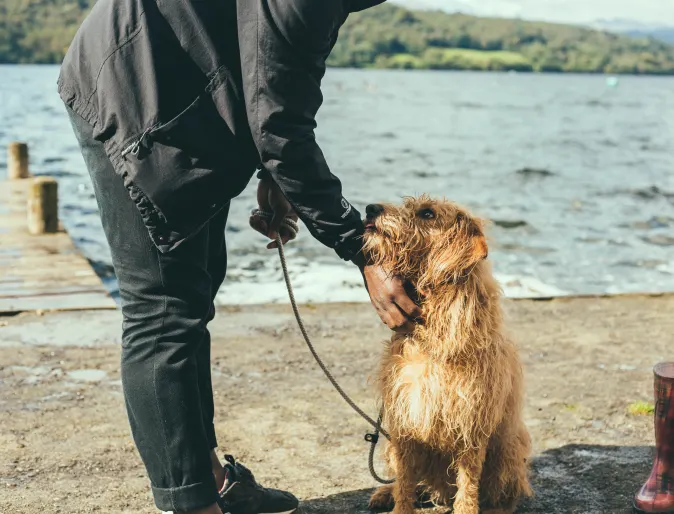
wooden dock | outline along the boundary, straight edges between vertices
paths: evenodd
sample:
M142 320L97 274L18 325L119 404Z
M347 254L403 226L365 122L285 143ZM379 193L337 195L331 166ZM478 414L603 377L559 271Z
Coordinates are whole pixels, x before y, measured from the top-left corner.
M70 237L60 224L57 232L34 235L28 231L28 189L34 179L23 179L0 181L0 313L43 310L115 309L116 305L87 260L79 253Z

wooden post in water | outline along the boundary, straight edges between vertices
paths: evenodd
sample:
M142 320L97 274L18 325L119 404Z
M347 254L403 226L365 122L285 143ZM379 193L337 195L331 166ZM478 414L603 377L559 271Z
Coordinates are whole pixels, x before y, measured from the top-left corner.
M35 235L58 232L59 225L58 216L58 183L54 178L48 177L39 177L32 180L28 189L28 229L31 234Z
M18 142L13 142L9 144L8 151L8 179L11 180L24 179L29 177L29 157L27 144Z

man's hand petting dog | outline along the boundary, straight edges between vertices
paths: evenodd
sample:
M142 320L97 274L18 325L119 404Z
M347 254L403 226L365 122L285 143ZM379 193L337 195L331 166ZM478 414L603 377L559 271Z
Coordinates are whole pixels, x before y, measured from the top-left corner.
M251 216L250 223L251 227L263 235L268 237L273 240L267 246L268 250L277 248L276 238L279 234L284 245L296 236L281 225L286 216L296 222L298 221L298 217L276 183L270 179L264 178L259 181L257 192L257 199L259 207L263 211L273 213L271 221L255 216Z
M357 264L363 274L365 285L375 309L382 321L392 330L398 333L411 333L421 317L421 308L409 297L414 295L407 291L405 282L397 276L390 276L382 267L358 262ZM298 217L276 183L266 177L259 181L257 192L257 199L260 210L273 213L271 222L254 214L250 220L250 224L253 229L272 240L267 246L268 250L277 248L276 238L279 234L284 245L295 236L282 226L283 219L288 217L297 222Z
M383 322L393 331L400 333L409 333L413 332L416 324L421 320L422 312L420 307L411 298L405 283L401 278L388 273L379 265L361 265L360 266L365 282L366 288L370 296L372 304Z

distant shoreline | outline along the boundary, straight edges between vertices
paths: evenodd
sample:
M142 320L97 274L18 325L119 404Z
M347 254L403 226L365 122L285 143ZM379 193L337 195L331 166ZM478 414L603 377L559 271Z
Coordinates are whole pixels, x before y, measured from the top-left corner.
M436 72L448 72L461 73L465 72L489 74L515 74L538 75L571 75L615 77L674 77L674 72L664 72L660 73L650 72L633 73L621 72L589 71L561 71L517 70L487 70L464 68L445 69L431 68L423 68L377 67L329 65L327 69L351 70L372 72L373 71L393 71L406 72L413 71ZM7 66L28 67L33 66L37 67L60 66L60 63L33 62L0 62L0 66Z
M574 70L564 71L555 71L547 70L543 71L537 70L486 70L466 68L452 68L446 69L430 68L404 68L390 67L386 68L373 66L373 67L330 66L327 68L337 69L341 69L371 71L402 71L400 72L413 71L446 72L462 72L511 74L544 75L571 75L602 76L609 77L613 76L628 77L674 77L674 72L641 72L637 73L621 72L591 71Z

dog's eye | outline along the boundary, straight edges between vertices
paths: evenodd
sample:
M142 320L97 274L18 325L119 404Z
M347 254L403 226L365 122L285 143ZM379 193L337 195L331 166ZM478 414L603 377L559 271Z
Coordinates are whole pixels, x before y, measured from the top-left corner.
M417 215L422 218L425 219L431 219L435 218L435 212L431 209L430 208L426 208L419 211L418 211Z

